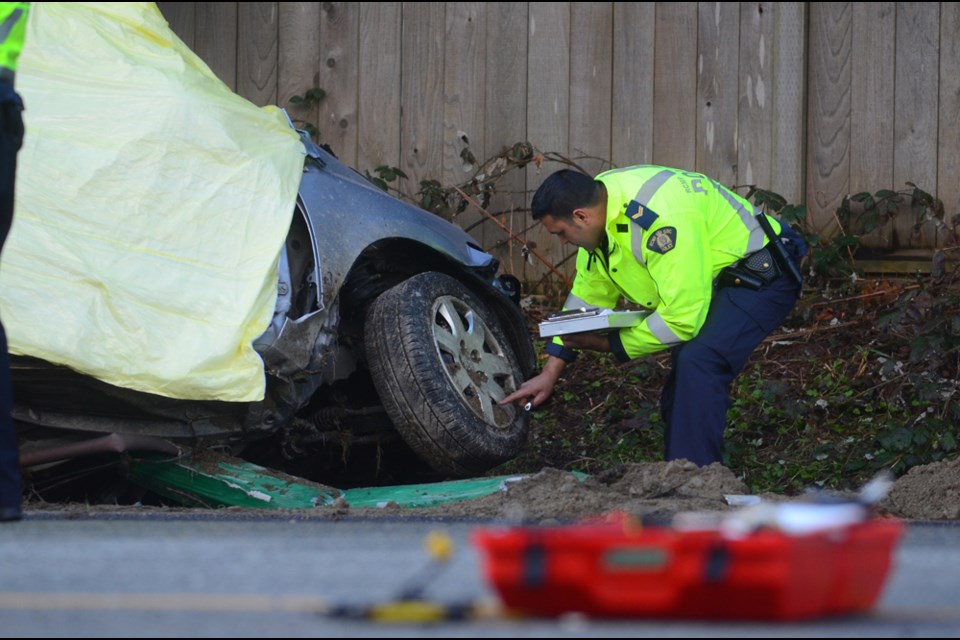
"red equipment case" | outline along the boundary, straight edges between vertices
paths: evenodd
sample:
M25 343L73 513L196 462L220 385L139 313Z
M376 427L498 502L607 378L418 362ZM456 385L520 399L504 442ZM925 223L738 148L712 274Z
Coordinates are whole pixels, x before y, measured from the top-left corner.
M814 533L791 535L765 528L738 538L726 538L717 530L680 531L669 527L643 527L626 516L604 521L561 526L474 530L472 540L482 551L484 572L506 607L519 613L548 616L577 612L595 617L635 617L791 620L862 612L871 608L881 592L904 524L899 520L876 518Z

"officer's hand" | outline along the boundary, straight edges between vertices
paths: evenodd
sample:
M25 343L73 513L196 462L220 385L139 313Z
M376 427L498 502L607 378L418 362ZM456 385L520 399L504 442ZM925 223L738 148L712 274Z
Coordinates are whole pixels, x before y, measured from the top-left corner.
M556 382L556 378L551 371L546 370L523 383L518 390L512 393L499 402L500 405L515 403L522 405L529 403L531 409L540 405L548 399L552 394Z

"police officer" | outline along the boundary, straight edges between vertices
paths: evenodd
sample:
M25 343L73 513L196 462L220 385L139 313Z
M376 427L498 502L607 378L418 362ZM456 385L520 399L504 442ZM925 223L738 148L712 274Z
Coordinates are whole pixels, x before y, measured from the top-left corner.
M21 114L23 107L21 99L14 89L14 78L20 53L24 42L26 21L30 3L24 2L0 2L0 250L12 225L14 205L14 188L17 154L21 146L24 131ZM0 522L20 520L22 494L17 437L11 415L12 401L10 365L5 332L0 323Z
M557 336L546 347L549 358L539 373L502 401L539 405L549 398L566 364L573 361L580 349L613 353L621 363L670 348L673 367L661 395L661 411L665 425L665 459L687 459L701 466L722 461L722 445L729 400L729 386L759 343L784 321L798 299L802 284L797 266L807 249L797 232L756 210L748 201L702 174L659 166L643 165L604 172L594 178L574 170L561 170L548 177L533 196L532 217L562 241L579 247L575 280L563 309L588 307L619 308L623 299L651 310L641 324L607 333L589 332Z

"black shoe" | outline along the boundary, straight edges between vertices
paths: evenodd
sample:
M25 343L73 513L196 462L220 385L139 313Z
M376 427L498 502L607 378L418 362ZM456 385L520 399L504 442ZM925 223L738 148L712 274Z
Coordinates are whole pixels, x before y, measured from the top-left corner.
M18 521L22 519L21 507L0 507L0 522L7 522Z

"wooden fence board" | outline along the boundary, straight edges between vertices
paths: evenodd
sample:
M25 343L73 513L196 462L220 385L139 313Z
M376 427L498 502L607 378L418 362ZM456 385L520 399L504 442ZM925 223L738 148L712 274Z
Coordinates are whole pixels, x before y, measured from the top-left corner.
M487 3L471 2L447 2L444 63L443 171L439 178L444 185L462 185L476 174L478 165L488 157L484 137L486 114L484 99L486 92L485 63L488 40L486 26ZM457 224L466 229L482 244L485 218L476 207L468 206L453 219Z
M320 32L320 3L279 3L278 9L279 31L283 36L278 43L278 106L288 108L290 116L299 127L300 120L317 125L319 121L319 108L315 105L293 106L290 102L292 97L297 96L304 97L310 89L319 88ZM321 130L321 142L324 135Z
M402 167L410 179L412 189L417 190L421 180L440 180L442 172L443 120L445 4L431 2L413 2L403 4L402 58L401 65L401 135Z
M584 170L591 175L610 168L611 144L611 104L613 52L612 39L613 4L608 2L572 2L571 7L571 33L576 35L576 40L571 48L569 85L570 103L570 153Z
M773 55L776 44L774 29L776 25L774 3L745 3L740 3L740 45L739 49L740 75L738 121L736 129L738 133L735 180L738 185L754 185L766 189L772 189L772 158L774 99ZM745 195L746 191L740 190L741 195Z
M279 20L277 2L246 2L238 4L237 69L237 93L260 106L277 103L277 79Z
M399 167L401 163L400 139L401 33L402 23L400 2L365 2L360 4L360 41L359 45L360 75L358 81L358 144L357 169L373 172L378 166ZM394 185L409 191L412 183L408 180L401 180Z
M771 181L769 188L785 197L789 203L804 203L806 173L805 168L807 57L806 47L808 26L806 2L776 2L774 7L775 17L772 70L773 82L773 113L771 143Z
M697 3L683 2L669 2L656 4L656 47L654 85L654 163L678 168L689 169L695 167L696 161L697 86L695 81L697 70L697 53L695 44L697 37Z
M320 128L323 133L323 141L329 144L339 158L349 165L355 166L358 158L357 117L358 76L360 72L359 49L359 4L350 2L321 2L319 85L326 91L326 96L319 106Z
M193 49L198 56L202 58L216 75L235 92L237 87L237 47L238 25L238 7L236 3L226 2L202 2L196 4L196 31L197 35Z
M482 161L507 148L527 140L526 124L528 8L527 3L505 2L493 2L487 12L487 34L496 34L496 46L487 45L487 65L484 101L486 114L484 139L486 154ZM487 207L489 212L497 216L499 221L519 234L531 222L527 209L529 198L526 192L526 171L508 167L503 177L497 179L496 190ZM495 254L512 274L523 262L519 245L509 240L507 234L494 223L484 222L481 245Z
M738 128L737 119L742 106L739 102L741 68L738 47L740 40L740 6L745 3L730 2L700 2L699 6L698 33L696 152L695 169L728 186L737 183ZM752 83L752 78L747 77L747 84ZM753 91L749 90L751 103Z
M873 193L881 189L900 188L893 181L893 134L895 89L894 82L894 55L896 3L890 2L855 3L853 10L853 40L858 44L852 52L852 65L850 189L853 193L865 191ZM861 238L862 245L878 249L891 248L891 224L884 224Z
M637 2L616 2L614 6L613 41L614 53L612 91L612 141L611 148L612 160L618 167L651 163L653 155L653 109L655 41L655 3Z
M952 216L960 214L960 37L960 4L951 2L941 3L940 86L939 111L940 115L937 193L944 203L946 218L948 222Z
M896 85L894 135L894 183L901 189L909 180L928 193L937 193L937 159L932 150L937 149L939 49L939 6L935 3L898 3L896 22ZM895 220L895 248L913 248L932 245L935 241L935 230L928 224L916 229L917 211L900 214Z
M529 140L543 152L553 152L565 154L569 152L569 82L571 36L570 27L571 23L569 2L533 3L529 5L529 55L527 127ZM556 264L574 253L562 246L556 238L544 230L541 225L536 225L526 235L533 249ZM533 193L547 175L562 167L548 161L539 169L532 167L527 172L527 186ZM540 262L532 259L524 263L522 279L536 283L550 270ZM566 272L573 273L572 265L567 265Z
M810 9L810 49L809 88L810 92L808 142L807 206L809 219L814 231L828 234L835 231L834 212L849 190L849 158L851 103L851 60L852 8L850 2L813 3Z

